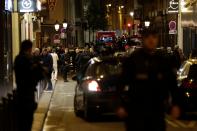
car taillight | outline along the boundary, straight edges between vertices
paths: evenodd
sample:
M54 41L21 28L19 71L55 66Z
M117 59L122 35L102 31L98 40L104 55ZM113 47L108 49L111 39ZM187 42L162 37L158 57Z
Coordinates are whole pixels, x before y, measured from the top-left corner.
M95 81L89 81L88 86L88 90L94 92L100 92L101 90L98 83Z

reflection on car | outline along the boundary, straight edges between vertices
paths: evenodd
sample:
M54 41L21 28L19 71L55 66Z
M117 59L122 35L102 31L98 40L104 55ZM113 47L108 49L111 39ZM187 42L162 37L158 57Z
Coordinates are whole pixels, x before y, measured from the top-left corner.
M119 102L119 95L117 94L118 90L117 84L119 81L117 80L120 75L122 71L122 66L121 62L117 59L113 58L102 60L98 58L94 58L89 61L89 62L79 74L78 72L77 79L78 83L75 90L74 105L75 114L78 116L82 114L83 113L85 118L88 119L99 114L105 114L112 115L114 114Z

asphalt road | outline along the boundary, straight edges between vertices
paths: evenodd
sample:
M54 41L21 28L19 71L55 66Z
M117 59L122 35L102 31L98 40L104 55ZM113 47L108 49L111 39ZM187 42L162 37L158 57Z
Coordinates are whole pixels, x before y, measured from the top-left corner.
M76 83L72 81L65 84L62 80L58 81L51 101L50 106L50 107L47 118L46 118L44 126L43 131L124 131L124 123L123 123L119 121L115 121L115 119L107 117L105 118L100 118L100 120L92 122L88 122L84 120L81 118L75 116L73 110L73 106L74 90ZM167 131L197 131L197 122L193 121L186 122L178 121L173 121L166 119L167 125Z

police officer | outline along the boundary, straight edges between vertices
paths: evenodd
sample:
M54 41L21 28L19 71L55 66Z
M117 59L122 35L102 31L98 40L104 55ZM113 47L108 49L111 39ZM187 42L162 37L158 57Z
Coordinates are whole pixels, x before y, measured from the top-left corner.
M166 129L164 117L165 117L165 102L168 100L169 94L174 94L174 90L176 87L176 77L171 68L165 59L162 52L156 50L158 43L158 36L157 32L154 28L150 27L145 29L142 34L143 36L143 47L137 50L127 59L123 65L123 83L129 87L129 92L128 101L123 101L123 107L125 108L120 108L118 112L119 116L126 117L126 125L127 131L148 131L146 130L155 131L165 131Z

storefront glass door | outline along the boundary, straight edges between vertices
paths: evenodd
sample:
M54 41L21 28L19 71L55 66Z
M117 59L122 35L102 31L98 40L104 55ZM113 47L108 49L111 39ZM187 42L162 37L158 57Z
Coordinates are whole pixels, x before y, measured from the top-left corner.
M195 27L184 27L183 30L183 49L184 53L188 58L189 56L189 55L193 49L197 48L197 28Z

